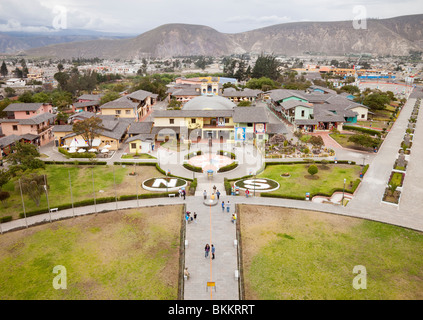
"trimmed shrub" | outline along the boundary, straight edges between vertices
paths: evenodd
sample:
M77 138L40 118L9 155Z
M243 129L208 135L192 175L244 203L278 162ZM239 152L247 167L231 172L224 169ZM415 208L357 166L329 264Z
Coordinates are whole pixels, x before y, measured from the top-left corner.
M1 218L0 219L0 223L4 223L7 222L12 221L12 216L5 216Z
M233 162L233 163L226 166L220 168L217 172L220 173L229 171L235 169L238 165L238 163L237 162Z
M380 137L382 133L376 130L365 128L355 126L351 126L345 125L343 127L344 130L350 130L357 131L365 133L372 135L376 135Z
M191 171L202 173L203 171L204 170L200 167L198 167L188 164L189 163L186 163L182 165L187 169Z
M223 157L225 152L227 155L228 157L229 155L232 160L236 159L236 155L234 153L222 150L218 150L220 151L217 151L217 155L222 155Z

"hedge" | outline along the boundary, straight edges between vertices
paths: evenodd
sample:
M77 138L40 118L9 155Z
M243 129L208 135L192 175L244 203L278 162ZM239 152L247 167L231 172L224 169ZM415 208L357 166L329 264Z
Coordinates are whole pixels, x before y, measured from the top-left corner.
M61 153L70 158L95 158L96 156L96 154L94 153L80 153L76 152L74 153L70 153L63 148L61 148L59 147L58 149L60 153Z
M178 194L175 192L170 192L166 193L159 193L139 194L138 199L158 198L162 197L166 197L170 194ZM73 205L74 208L92 205L94 205L94 199L88 199L81 201L75 202ZM98 204L107 203L111 203L116 201L115 196L111 197L97 198L95 203ZM30 217L41 214L48 213L47 208L26 212L26 217ZM137 199L137 195L123 195L118 197L118 201L135 200ZM63 210L72 208L72 203L68 203L57 206L58 210ZM19 215L20 218L24 218L25 216L22 211Z
M367 171L369 167L369 164L365 165L362 171L362 172L363 177Z
M203 171L204 170L200 167L198 167L188 164L189 163L186 163L182 165L187 169L191 171L202 173Z
M228 153L226 154L230 155L230 157L233 161L236 157L236 155L234 153L222 150L218 150L217 153L217 155L222 155L223 157L224 153Z
M12 221L12 216L5 216L1 218L0 219L0 223L4 223L7 222Z
M344 125L342 129L349 130L357 131L365 133L372 135L376 135L380 137L382 133L376 130L365 128L361 127L353 126Z
M50 165L107 165L107 162L103 161L93 161L95 162L87 161L79 161L75 160L77 161L44 161L45 164Z
M229 195L231 194L231 190L232 186L228 179L225 176L224 181L224 187L226 191L226 194Z
M237 161L232 163L226 166L222 167L218 170L216 171L219 173L225 172L235 169L238 165Z
M202 151L200 149L199 151L188 153L190 154L185 155L184 159L185 157L185 159L189 159L193 157L202 155Z
M114 165L128 165L145 166L155 166L158 164L155 162L113 162Z
M195 193L197 186L197 178L194 178L193 182L191 182L189 189L189 191L191 195L195 195Z

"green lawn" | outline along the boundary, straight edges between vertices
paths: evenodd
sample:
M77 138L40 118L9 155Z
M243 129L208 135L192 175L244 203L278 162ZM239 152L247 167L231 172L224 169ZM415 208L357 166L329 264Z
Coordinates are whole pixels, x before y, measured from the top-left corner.
M181 212L181 206L171 206L162 211L155 208L143 208L75 218L43 225L24 230L4 234L0 236L0 300L56 299L61 300L119 299L171 300L178 299L178 282ZM67 290L57 290L53 288L53 279L58 275L53 273L53 268L58 265L65 266L67 274Z
M344 182L343 184L344 178L347 179L346 189L349 189L350 181L354 182L358 178L362 167L357 165L337 164L329 164L324 167L318 163L317 166L319 171L312 180L307 170L309 164L295 164L293 165L268 165L262 174L258 175L257 178L262 177L272 179L280 183L280 188L272 193L281 195L305 197L305 193L308 192L311 194L320 193L329 193L336 188L343 188ZM291 177L280 177L284 173L289 173Z
M353 149L367 151L373 151L373 149L371 148L366 148L358 145L352 142L348 141L349 137L355 134L343 134L331 133L330 136L332 138L337 142L344 148L348 148ZM361 134L358 132L354 133L357 134Z
M40 174L46 174L49 187L48 191L50 208L53 208L61 204L71 203L71 196L69 178L69 172L71 177L73 201L75 202L94 198L93 190L92 173L94 173L94 181L96 198L115 196L113 166L94 166L90 169L89 166L59 165L46 165L46 170L36 170ZM24 211L23 210L19 187L16 177L1 188L5 191L10 192L11 196L7 201L7 206L0 205L1 210L0 217L12 215L14 218L18 218L19 213ZM127 174L134 170L133 166L114 166L117 195L129 195L136 194L136 178ZM149 178L163 176L153 166L140 166L135 169L139 173L137 180L139 185L138 189L139 193L150 193L141 187L141 182ZM25 210L28 211L47 208L47 198L44 194L41 197L40 207L36 207L35 203L28 196L24 195Z
M423 299L423 257L420 253L423 246L423 233L380 223L341 216L295 209L242 205L239 213L241 228L244 275L246 299L270 300L299 299L360 300ZM358 275L353 273L354 266L365 266L367 274L367 289L356 290L353 286L353 280Z
M156 157L149 155L151 154L141 153L143 154L136 155L132 154L122 155L121 159L156 159Z

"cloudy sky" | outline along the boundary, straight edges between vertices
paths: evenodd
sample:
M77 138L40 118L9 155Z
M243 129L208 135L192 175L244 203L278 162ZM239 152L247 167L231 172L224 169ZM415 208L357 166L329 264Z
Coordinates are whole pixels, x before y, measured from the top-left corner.
M423 0L345 0L341 1L333 0L217 0L210 1L204 0L65 0L0 0L0 31L41 31L47 28L61 29L82 29L122 33L139 34L164 24L171 23L183 23L207 25L221 32L234 33L246 31L275 24L302 21L327 21L352 20L363 14L370 18L388 18L403 15L423 13Z

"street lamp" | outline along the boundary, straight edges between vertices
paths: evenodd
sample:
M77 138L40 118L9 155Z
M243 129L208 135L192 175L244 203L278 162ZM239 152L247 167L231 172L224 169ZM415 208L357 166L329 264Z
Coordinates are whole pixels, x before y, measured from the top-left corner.
M344 184L343 191L342 202L342 206L344 206L344 200L345 188L346 180L344 177Z

